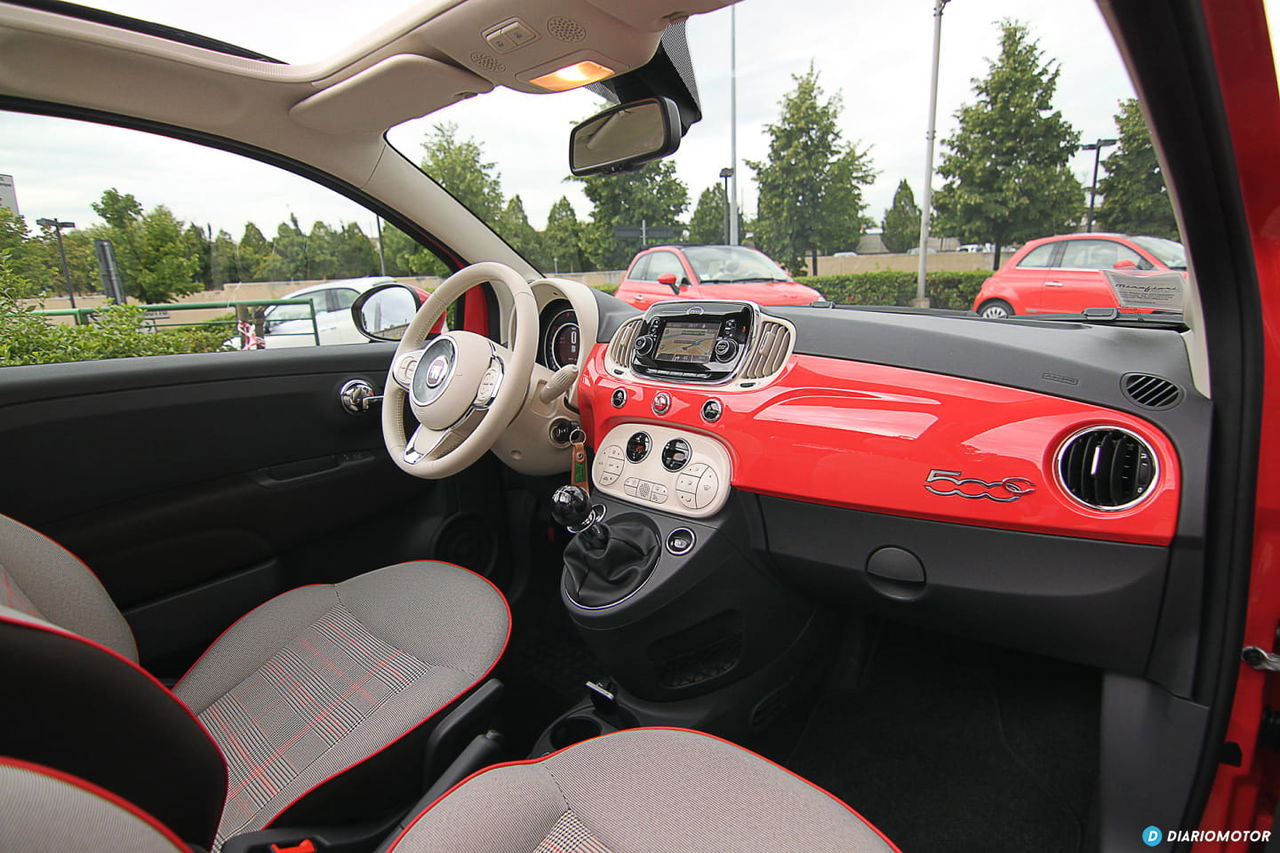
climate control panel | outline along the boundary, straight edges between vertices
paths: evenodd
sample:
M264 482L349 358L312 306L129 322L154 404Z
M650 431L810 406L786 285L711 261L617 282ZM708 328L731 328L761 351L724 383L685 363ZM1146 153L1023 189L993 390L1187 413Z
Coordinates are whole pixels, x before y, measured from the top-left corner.
M621 424L611 430L599 444L593 466L592 477L595 488L620 499L695 518L709 517L719 511L728 497L731 480L731 458L725 447L715 439L687 431L649 424Z

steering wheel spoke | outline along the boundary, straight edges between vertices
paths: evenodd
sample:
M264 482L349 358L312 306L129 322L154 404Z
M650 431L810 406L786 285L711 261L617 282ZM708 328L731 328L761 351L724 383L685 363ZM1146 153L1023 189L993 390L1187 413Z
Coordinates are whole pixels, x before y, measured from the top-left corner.
M411 384L414 373L426 349L422 348L402 354L397 354L393 362L390 374L395 383L407 392L411 389Z

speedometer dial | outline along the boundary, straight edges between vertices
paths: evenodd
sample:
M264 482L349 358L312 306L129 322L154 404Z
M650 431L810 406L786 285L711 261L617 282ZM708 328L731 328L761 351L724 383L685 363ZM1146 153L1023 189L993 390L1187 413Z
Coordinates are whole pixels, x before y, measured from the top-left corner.
M568 365L577 363L581 345L581 337L576 315L572 309L564 308L554 313L544 325L542 355L545 366L554 371Z

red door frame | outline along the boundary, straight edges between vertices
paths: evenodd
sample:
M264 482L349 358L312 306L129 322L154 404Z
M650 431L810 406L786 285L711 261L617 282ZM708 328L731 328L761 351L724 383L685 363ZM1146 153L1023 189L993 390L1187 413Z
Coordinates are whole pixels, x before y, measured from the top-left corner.
M1202 6L1220 85L1253 252L1262 314L1265 377L1280 376L1280 160L1275 155L1280 136L1280 104L1265 13L1260 0L1202 0ZM1275 757L1259 750L1257 742L1264 705L1280 706L1280 690L1262 674L1241 664L1226 738L1241 748L1240 766L1220 764L1200 825L1205 830L1269 828L1275 803ZM1244 643L1274 650L1276 628L1280 621L1280 442L1265 438L1280 435L1280 382L1264 382L1262 416L1250 584ZM1247 848L1243 844L1197 842L1196 853Z

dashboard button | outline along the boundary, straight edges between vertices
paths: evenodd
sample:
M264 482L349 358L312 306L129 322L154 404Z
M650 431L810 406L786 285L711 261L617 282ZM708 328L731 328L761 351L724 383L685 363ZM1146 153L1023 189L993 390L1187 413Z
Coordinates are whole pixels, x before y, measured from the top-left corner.
M691 449L687 440L681 438L677 438L669 441L665 444L661 456L662 465L669 471L676 472L685 467L691 457Z
M717 340L713 348L713 352L715 360L722 363L731 361L737 355L739 347L736 341L731 338L723 337Z
M717 399L712 398L706 401L703 405L701 410L702 418L708 422L715 422L719 420L723 413L723 407L721 402Z
M708 464L699 462L689 466L686 472L689 475L695 478L700 478L709 468Z
M623 388L617 388L612 395L611 400L613 407L620 408L627 402L627 391Z
M639 481L637 477L629 477L624 482L624 491L631 496L635 496L637 493Z
M637 432L628 439L626 451L626 458L633 463L641 463L648 455L652 446L652 439L647 433L641 432Z
M683 473L677 476L676 487L678 491L691 492L695 492L701 481L700 477L690 473Z
M677 528L668 535L666 542L668 551L675 556L682 556L688 553L693 547L696 540L693 532L687 528Z
M654 397L652 405L652 409L655 414L662 415L666 414L671 409L671 400L670 395L665 392L659 392Z
M619 475L618 473L603 470L598 474L597 481L602 485L610 485L618 479Z
M689 509L697 509L696 500L696 495L692 492L681 491L677 490L677 496L680 504Z
M666 487L659 484L652 484L651 493L651 500L656 503L664 503L666 500L668 495L668 491Z

